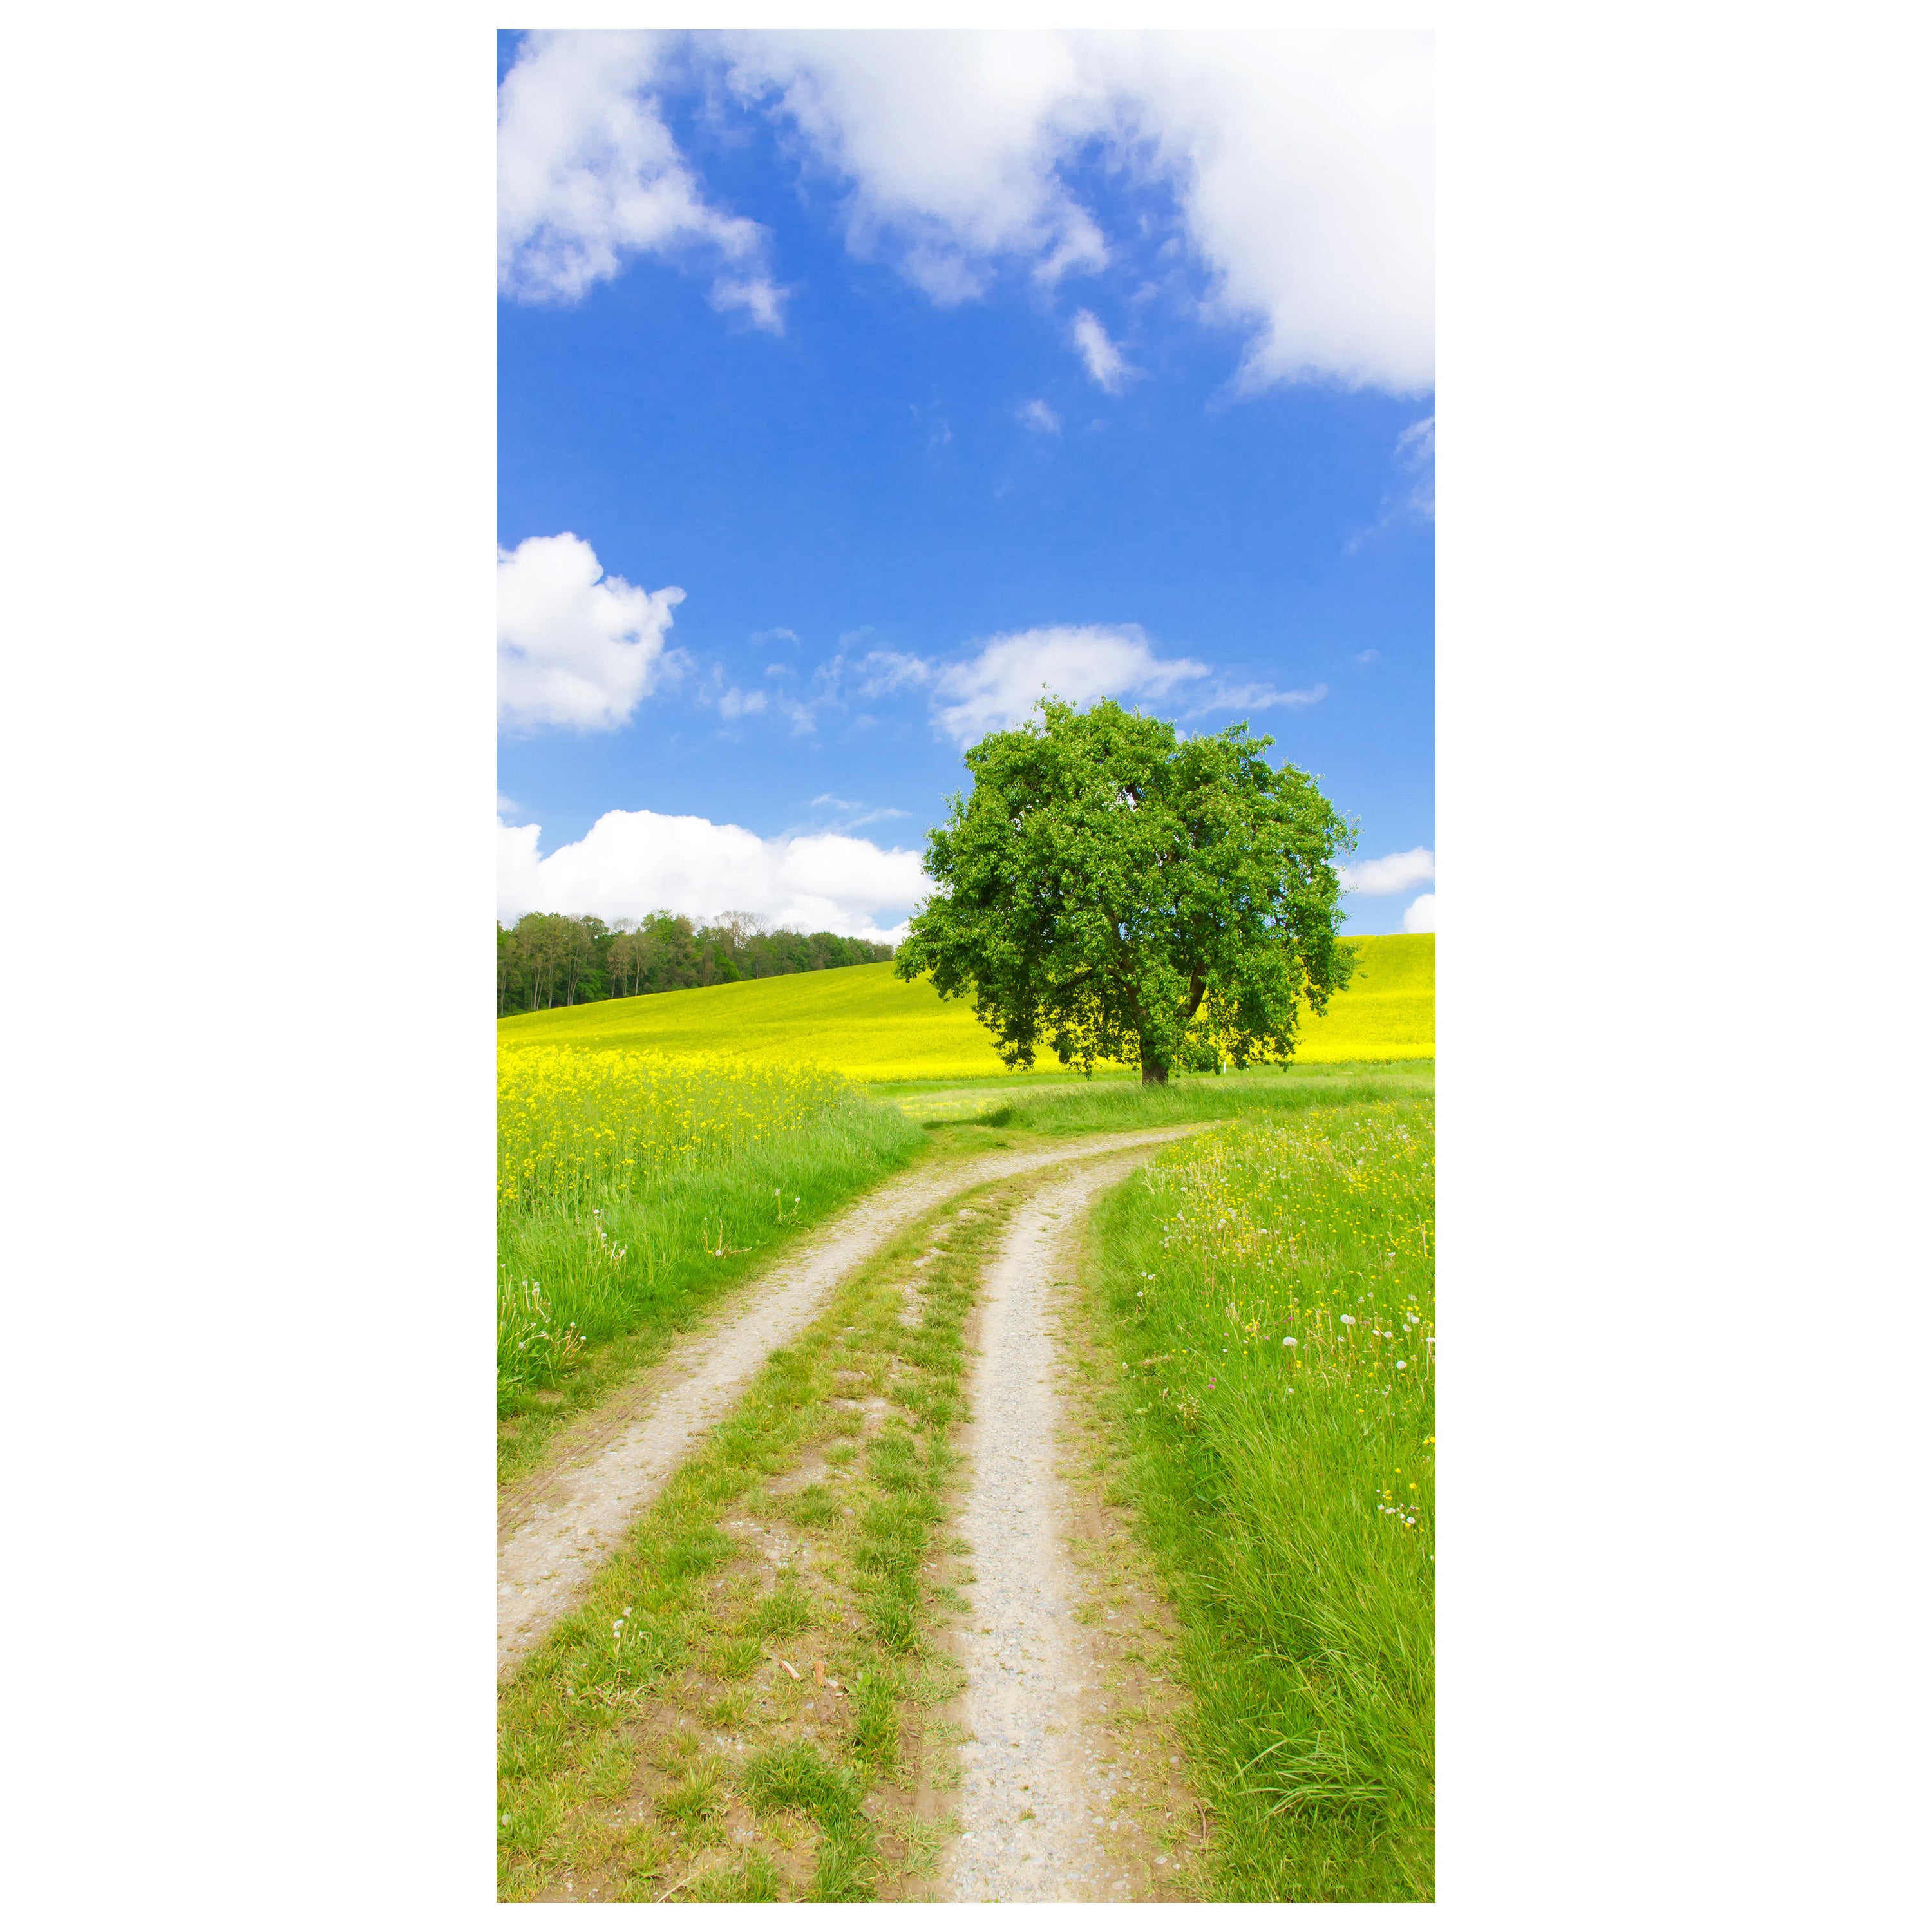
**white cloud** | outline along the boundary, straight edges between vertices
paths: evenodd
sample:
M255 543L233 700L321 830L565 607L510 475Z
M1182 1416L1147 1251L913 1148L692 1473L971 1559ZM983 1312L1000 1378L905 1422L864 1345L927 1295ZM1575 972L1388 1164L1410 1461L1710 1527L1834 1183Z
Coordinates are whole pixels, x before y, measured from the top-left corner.
M1218 687L1191 708L1186 715L1191 718L1220 710L1256 710L1279 707L1299 708L1318 704L1328 694L1325 684L1305 689L1280 690L1269 686L1252 685Z
M1179 32L764 31L688 38L638 32L532 34L499 94L503 286L524 298L572 300L636 254L695 250L720 262L712 298L774 330L782 325L761 228L712 207L658 110L655 88L703 84L706 65L722 60L735 97L790 121L808 156L845 184L848 244L860 253L887 255L937 302L980 296L1004 265L1018 266L1044 286L1108 264L1109 245L1070 180L1092 156L1172 197L1188 253L1208 278L1208 309L1248 335L1242 378L1250 386L1315 378L1418 394L1434 384L1433 48L1427 32L1354 30Z
M881 650L868 652L859 665L860 695L868 699L889 694L904 688L920 687L932 682L934 669L928 661L914 655Z
M718 700L721 715L728 720L764 712L767 706L767 694L761 690L744 691L736 687L727 687Z
M842 815L837 830L850 832L866 824L911 816L904 808L880 807L868 808L862 802L844 800L826 793L817 796L811 802L814 807L831 806Z
M1176 185L1190 244L1217 277L1214 305L1252 331L1244 374L1252 386L1317 377L1412 394L1428 390L1434 382L1433 37L1412 31L1346 31L1106 35L1101 62L1126 102L1124 112Z
M1398 461L1416 478L1409 500L1410 506L1420 515L1432 520L1436 514L1436 418L1433 413L1409 426L1396 440L1396 453Z
M1189 250L1210 278L1210 308L1248 333L1244 377L1250 386L1315 378L1418 394L1434 382L1433 49L1430 34L1408 31L1071 32L762 32L730 37L736 86L790 116L817 158L850 184L849 233L854 248L894 253L907 276L942 303L980 295L1003 262L1021 264L1044 282L1106 266L1108 244L1067 179L1097 140L1110 160L1172 191Z
M634 917L660 907L704 920L728 908L746 910L778 925L878 939L900 938L910 910L930 890L917 853L830 832L764 838L744 828L693 817L616 810L603 814L583 838L538 858L540 826L498 825L498 916L508 923L530 910Z
M524 301L575 302L595 283L616 275L631 258L645 254L698 254L720 264L710 298L722 310L741 310L757 327L782 332L781 297L764 266L765 232L756 224L712 208L666 126L652 92L671 44L665 36L642 32L544 32L530 33L498 93L499 281L506 294Z
M1042 400L1034 399L1026 402L1018 411L1018 419L1025 428L1044 434L1058 434L1061 428L1060 419L1050 406Z
M1092 312L1082 309L1075 316L1070 333L1092 380L1108 394L1118 394L1127 379L1136 373Z
M1406 932L1433 932L1436 929L1436 895L1432 892L1419 896L1407 909L1404 915L1403 928Z
M1433 523L1436 517L1436 419L1433 413L1410 424L1396 439L1393 453L1395 465L1409 479L1394 490L1384 490L1376 522L1355 532L1344 546L1345 554L1354 555L1371 539L1384 530L1414 519ZM1367 652L1358 658L1358 662L1372 662L1376 654Z
M980 296L1002 257L1024 261L1042 282L1104 263L1107 251L1096 223L1062 184L1054 170L1063 152L1096 130L1106 104L1082 78L1080 54L1070 37L1058 34L880 31L758 32L728 37L733 84L743 98L763 100L792 120L818 161L848 184L848 242L860 254L892 253L906 276L939 304L953 304Z
M620 577L606 577L590 544L568 532L526 539L514 552L498 551L497 575L499 724L511 730L557 724L582 730L613 730L628 723L639 700L651 689L665 658L664 637L684 591L674 586L651 592L633 586Z
M1407 891L1418 884L1434 881L1436 875L1435 854L1432 850L1419 847L1341 868L1341 883L1345 891L1368 896L1387 896Z
M994 729L1012 726L1028 715L1045 690L1077 705L1105 694L1123 700L1156 698L1208 673L1209 667L1186 658L1163 660L1157 657L1138 626L1044 627L989 638L971 659L944 667L935 674L934 714L939 728L962 746Z

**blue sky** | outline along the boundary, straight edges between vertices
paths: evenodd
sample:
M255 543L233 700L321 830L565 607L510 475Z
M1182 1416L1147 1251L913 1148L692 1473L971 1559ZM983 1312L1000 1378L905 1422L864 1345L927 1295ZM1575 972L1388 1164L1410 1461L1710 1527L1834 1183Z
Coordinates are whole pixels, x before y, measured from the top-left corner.
M1231 37L505 35L500 47L502 194L499 465L501 910L752 912L856 932L894 931L919 890L916 853L964 777L963 744L1017 716L1044 682L1078 700L1106 692L1204 731L1245 717L1360 824L1351 928L1374 932L1433 925L1433 256L1426 43L1404 34Z

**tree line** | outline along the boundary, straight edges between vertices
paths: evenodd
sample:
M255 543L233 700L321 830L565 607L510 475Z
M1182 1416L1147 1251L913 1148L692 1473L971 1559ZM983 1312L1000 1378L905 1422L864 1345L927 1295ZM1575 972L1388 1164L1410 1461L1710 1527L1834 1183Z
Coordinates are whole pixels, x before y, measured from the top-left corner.
M532 913L509 927L496 924L498 1016L734 981L891 960L892 946L820 932L808 934L771 926L753 914L728 912L706 925L661 910L638 920Z

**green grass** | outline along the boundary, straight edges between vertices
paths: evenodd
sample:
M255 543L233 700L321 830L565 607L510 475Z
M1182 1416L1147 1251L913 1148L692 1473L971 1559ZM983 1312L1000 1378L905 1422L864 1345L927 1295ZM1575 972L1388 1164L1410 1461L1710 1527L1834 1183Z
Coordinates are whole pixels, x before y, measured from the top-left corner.
M645 1048L657 1052L730 1054L764 1064L819 1064L864 1082L946 1081L1006 1072L968 1000L940 1001L927 981L900 982L889 963L801 974L511 1016L498 1022L499 1046L514 1051L526 1046ZM1341 1060L1433 1058L1435 940L1433 934L1361 937L1358 976L1323 1018L1306 1018L1297 1060L1308 1065Z
M1050 1136L1119 1132L1197 1120L1283 1115L1374 1100L1395 1093L1433 1094L1433 1061L1409 1061L1335 1070L1297 1070L1286 1073L1176 1078L1163 1088L1144 1088L1136 1081L1085 1083L989 1096L969 1117L979 1124Z
M1223 1900L1414 1900L1433 1898L1433 1106L1424 1094L1306 1114L1256 1116L1165 1152L1102 1202L1096 1220L1088 1301L1099 1340L1120 1367L1112 1399L1120 1490L1173 1593L1183 1630L1177 1656L1195 1703L1189 1750L1196 1781L1214 1816L1208 1892Z
M980 1267L1022 1190L1009 1182L982 1189L926 1216L853 1277L796 1342L772 1354L740 1403L678 1470L598 1576L588 1599L520 1666L500 1692L500 1897L510 1901L560 1894L568 1880L577 1899L849 1901L917 1894L931 1879L937 1850L914 1802L942 1741L929 1714L958 1688L960 1672L930 1635L950 1597L949 1557L935 1545L956 1465L949 1438L960 1418L966 1321Z
M566 1196L500 1204L498 1238L499 1479L509 1480L532 1466L562 1423L638 1370L725 1290L854 1198L930 1148L930 1139L898 1112L851 1094L787 1132L734 1148L717 1160L608 1172Z

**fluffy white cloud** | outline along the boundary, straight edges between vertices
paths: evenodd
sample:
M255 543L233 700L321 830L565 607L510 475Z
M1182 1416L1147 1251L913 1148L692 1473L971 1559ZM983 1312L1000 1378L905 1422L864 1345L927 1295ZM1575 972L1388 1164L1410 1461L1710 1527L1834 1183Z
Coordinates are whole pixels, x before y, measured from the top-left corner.
M742 98L766 102L793 121L821 163L848 184L848 238L858 252L892 251L908 278L939 303L955 303L981 294L1000 256L1022 258L1047 281L1076 268L1099 268L1107 254L1096 223L1059 182L1054 168L1061 153L1096 129L1106 106L1082 75L1080 53L1069 36L1046 33L874 31L778 32L729 35L732 82Z
M1209 667L1187 658L1164 660L1157 657L1138 626L1062 626L1040 628L992 638L970 659L938 669L934 675L935 722L944 732L963 746L992 730L1011 726L1027 716L1045 690L1077 705L1105 694L1121 700L1156 698L1208 674Z
M1107 394L1118 394L1135 371L1097 319L1088 310L1082 309L1074 316L1071 336L1091 379Z
M731 92L791 122L808 154L846 187L848 240L856 251L887 254L935 301L950 304L981 295L1002 264L1018 264L1044 285L1108 265L1108 242L1071 182L1092 154L1173 197L1185 246L1208 278L1210 308L1248 332L1244 376L1251 386L1316 377L1414 394L1433 386L1433 49L1426 32L1352 29L1335 32L760 31L682 39L642 32L533 33L499 97L504 282L514 293L572 300L634 254L699 247L722 260L712 299L776 328L780 297L765 265L764 231L712 207L670 136L653 98L672 46L687 50L698 72L722 60Z
M1217 276L1215 305L1253 330L1244 374L1252 385L1320 376L1411 394L1434 384L1433 48L1430 34L1408 31L1322 32L1096 35L1096 60L1122 100L1122 114L1174 182L1191 244Z
M1406 891L1419 884L1433 881L1436 877L1435 854L1432 850L1419 847L1342 868L1340 878L1344 890L1366 896L1388 896Z
M663 35L640 31L532 32L498 92L499 280L506 293L524 300L572 302L639 254L698 252L716 263L711 299L721 310L742 310L758 327L781 331L780 296L764 268L765 232L754 223L714 209L679 152L651 92L671 43Z
M1419 896L1408 908L1404 916L1403 928L1406 932L1433 932L1436 929L1436 894L1432 892Z
M1433 40L1426 32L1348 30L1330 32L761 32L729 38L738 88L789 114L821 161L849 182L854 245L895 250L908 276L943 302L979 294L1003 259L1024 263L1042 280L1106 265L1108 244L1066 179L1095 142L1130 173L1157 178L1173 193L1186 243L1211 280L1211 306L1250 332L1244 375L1251 385L1319 376L1409 394L1433 386Z
M744 828L693 817L616 810L602 814L583 838L538 858L540 826L498 825L498 916L508 922L531 910L596 914L609 920L663 908L704 920L728 908L747 910L784 926L878 939L899 938L913 906L930 890L917 854L832 832L764 838Z
M584 730L613 730L628 722L639 700L650 691L664 656L664 638L684 592L674 586L648 592L617 577L606 577L591 545L570 532L526 539L513 552L497 553L498 722L509 730L556 724Z
M1059 417L1043 400L1033 399L1025 403L1018 412L1019 419L1024 426L1041 433L1058 434L1061 427Z

